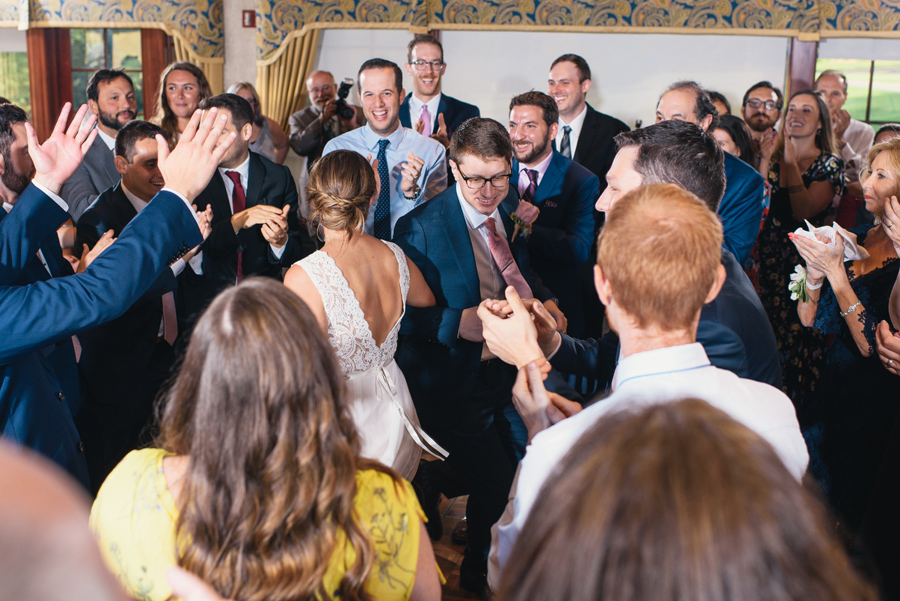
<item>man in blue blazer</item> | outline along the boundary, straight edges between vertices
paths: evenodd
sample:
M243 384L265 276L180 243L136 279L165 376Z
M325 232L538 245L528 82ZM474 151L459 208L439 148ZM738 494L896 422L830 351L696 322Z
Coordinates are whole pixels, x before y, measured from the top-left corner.
M88 134L95 120L82 121L87 107L80 109L67 131L63 132L71 106L66 104L51 138L39 145L33 129L26 123L29 153L37 173L7 217L0 222L0 328L5 334L0 341L0 424L4 437L37 450L61 466L87 487L88 479L80 441L56 373L43 365L41 348L122 314L157 278L162 270L202 241L198 221L189 204L208 180L225 150L233 143L233 135L220 139L225 123L212 110L198 129L201 114L197 113L171 156L164 141L159 139L160 164L169 187L158 194L143 213L128 226L113 246L91 263L84 273L21 286L12 286L43 241L68 219L68 206L58 195L60 184L74 172L96 134Z
M518 191L521 198L539 208L539 213L529 232L525 232L533 268L543 281L557 296L559 306L567 319L567 332L576 337L585 336L584 288L594 289L592 279L586 276L590 271L578 268L589 261L595 228L594 205L599 195L599 179L585 168L553 149L551 142L558 132L558 105L548 94L532 91L514 97L510 103L509 129L515 157L512 169L511 187Z
M683 121L667 121L643 129L619 134L616 139L620 149L608 174L609 185L597 202L597 210L608 211L618 198L642 185L652 183L672 183L687 189L714 210L724 188L723 152L712 137L694 125ZM741 376L781 388L781 373L776 341L767 316L749 280L731 252L722 248L722 260L726 276L718 296L701 310L697 337L713 365ZM546 327L541 332L541 346L554 368L564 372L594 379L594 391L601 391L609 386L616 368L617 340L613 333L600 340L577 340L564 334L559 336Z
M529 268L528 250L521 236L512 241L513 224L508 215L516 208L508 195L512 148L506 129L494 120L477 118L467 121L456 133L450 147L451 167L457 178L457 184L402 217L395 226L394 239L422 273L435 296L436 306L419 309L408 307L401 328L402 339L396 357L406 377L422 425L450 454L447 463L459 472L470 495L467 507L468 542L461 570L461 586L484 593L491 526L501 515L519 458L525 447L525 432L510 399L516 370L486 354L477 309L482 300L500 296L508 283L522 289L526 297L540 299L556 312L551 294Z
M764 180L754 168L726 152L725 161L726 189L719 205L718 214L723 225L725 238L724 245L735 257L741 266L745 266L759 234L766 199ZM690 122L709 132L715 131L718 120L717 110L708 95L698 83L690 81L675 82L661 97L657 106L657 122L674 119Z

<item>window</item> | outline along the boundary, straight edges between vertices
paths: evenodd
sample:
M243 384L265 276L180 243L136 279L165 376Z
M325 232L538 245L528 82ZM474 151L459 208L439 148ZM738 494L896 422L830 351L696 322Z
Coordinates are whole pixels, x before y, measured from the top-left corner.
M0 52L0 95L23 109L29 114L31 110L27 52L14 52Z
M838 70L846 75L848 87L847 100L843 108L849 112L853 118L873 124L900 122L900 61L896 60L823 59L819 59L816 64L816 78L825 70Z
M133 81L138 108L137 119L143 119L144 110L143 103L143 84L141 42L141 31L137 29L71 29L70 35L74 105L78 106L87 101L86 92L87 83L91 74L100 69L123 69Z

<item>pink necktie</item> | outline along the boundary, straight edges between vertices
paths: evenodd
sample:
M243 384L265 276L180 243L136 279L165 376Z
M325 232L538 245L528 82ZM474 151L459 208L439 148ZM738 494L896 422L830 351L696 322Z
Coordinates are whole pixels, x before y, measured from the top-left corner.
M164 339L170 346L174 345L178 330L176 318L176 312L173 292L170 291L161 296L162 303L163 315L163 335Z
M424 124L423 129L423 135L428 136L432 135L432 124L431 117L429 113L427 105L423 105L422 114L421 118Z
M489 233L489 245L491 254L507 285L513 285L520 297L524 299L533 298L533 294L514 260L506 239L497 233L495 221L492 217L483 222Z

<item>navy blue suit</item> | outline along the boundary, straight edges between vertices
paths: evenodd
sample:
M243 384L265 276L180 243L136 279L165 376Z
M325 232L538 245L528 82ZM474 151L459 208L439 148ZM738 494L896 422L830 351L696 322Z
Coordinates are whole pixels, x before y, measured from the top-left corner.
M402 217L395 226L394 240L418 267L435 296L437 305L426 308L408 307L401 328L401 338L396 358L405 376L422 425L450 453L447 463L461 474L470 496L467 508L469 524L466 558L477 565L486 562L490 539L490 528L502 513L520 454L524 451L525 431L511 401L511 388L516 376L516 368L496 360L481 362L482 343L460 339L458 335L463 310L478 306L482 300L476 263L466 220L459 201L457 187L453 186ZM529 268L528 250L523 239L518 236L509 248L536 298L547 300L551 294ZM516 205L514 191L499 208L508 239L514 228L508 214Z
M442 93L438 106L438 114L443 114L448 136L450 138L462 123L471 118L480 117L480 110L475 106L448 96ZM410 118L409 104L411 96L411 92L405 98L400 108L400 117L401 125L408 128L412 128L414 124ZM424 135L431 135L437 132L439 124L438 115L432 115L432 131Z
M202 241L194 216L181 199L163 191L122 234L113 246L96 259L85 273L21 286L12 286L40 244L68 218L67 213L32 184L21 196L15 208L0 224L0 328L5 333L0 339L0 421L4 437L36 450L54 461L88 487L87 472L78 434L55 371L44 368L41 349L50 343L67 338L80 330L98 325L121 314L152 284L166 266Z
M598 177L585 168L554 150L551 161L536 190L534 203L540 210L527 243L533 269L558 299L560 308L568 320L568 332L577 337L584 336L585 320L583 302L583 290L586 286L593 290L593 277L585 278L579 273L578 266L589 262L594 235L594 206L600 193ZM522 166L514 160L512 170L511 187L517 189Z
M696 340L702 344L713 366L734 372L738 376L769 384L780 389L782 381L776 341L766 313L747 276L729 250L722 249L722 262L726 270L726 279L718 296L701 310ZM610 384L616 366L618 341L614 333L599 340L578 340L563 334L562 346L552 360L555 369L590 379L586 387L591 393L605 390Z
M724 235L724 247L734 255L741 266L746 264L760 231L762 214L764 209L764 179L757 171L739 159L725 152L726 189L719 205L718 214L723 225Z

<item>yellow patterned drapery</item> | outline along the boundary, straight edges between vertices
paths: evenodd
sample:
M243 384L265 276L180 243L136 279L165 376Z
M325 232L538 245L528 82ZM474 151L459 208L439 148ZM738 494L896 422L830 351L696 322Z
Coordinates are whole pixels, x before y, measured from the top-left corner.
M262 113L280 124L287 131L288 119L291 114L301 108L305 95L305 81L314 68L320 35L319 30L311 30L304 33L295 32L288 37L274 54L267 59L257 62L257 90L260 96Z

